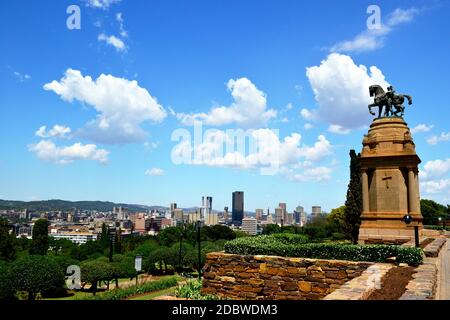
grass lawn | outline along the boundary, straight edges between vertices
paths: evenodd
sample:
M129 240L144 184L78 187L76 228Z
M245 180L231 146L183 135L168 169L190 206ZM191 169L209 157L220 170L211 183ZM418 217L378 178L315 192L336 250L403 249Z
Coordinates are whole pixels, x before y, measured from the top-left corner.
M128 300L152 300L157 297L165 295L170 295L174 294L175 290L177 286L176 286L162 290L148 293L144 295L141 295L129 298Z
M60 298L52 298L42 299L45 300L69 300L82 299L86 297L92 296L92 294L91 292L73 291L68 291L74 295Z
M170 288L158 291L150 292L144 295L132 297L128 300L150 300L158 296L170 294L173 294L176 286ZM47 298L42 300L83 300L84 298L92 296L92 292L78 291L73 291L69 290L68 293L73 295L59 298ZM170 275L165 275L163 276L155 276L150 280L146 281L155 281L160 280L165 278L174 277ZM133 285L135 280L130 281L129 277L123 279L119 279L119 284L121 283L130 282L130 284ZM115 283L113 280L110 284L110 290L115 289ZM101 295L103 291L98 291L97 294ZM183 278L179 277L178 280L179 281Z

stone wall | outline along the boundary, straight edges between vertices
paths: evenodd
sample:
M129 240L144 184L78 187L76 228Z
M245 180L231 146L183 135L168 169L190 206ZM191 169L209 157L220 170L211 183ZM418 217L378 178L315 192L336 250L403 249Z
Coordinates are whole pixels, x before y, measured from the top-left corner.
M330 294L326 296L323 300L366 300L377 288L382 283L383 279L388 272L394 265L382 263L378 263L371 266L366 270L359 276L347 282L337 289Z
M358 262L335 260L326 260L299 258L289 258L273 256L250 255L245 256L220 252L218 253L209 253L207 256L202 290L202 294L211 294L234 299L248 299L305 300L319 300L326 296L346 282L361 275L363 271L373 264L369 262Z
M413 274L413 278L407 285L405 293L401 296L399 300L429 300L434 299L436 293L437 279L437 274L438 270L437 265L438 259L434 258L425 258L423 264L419 266L415 269L416 273Z

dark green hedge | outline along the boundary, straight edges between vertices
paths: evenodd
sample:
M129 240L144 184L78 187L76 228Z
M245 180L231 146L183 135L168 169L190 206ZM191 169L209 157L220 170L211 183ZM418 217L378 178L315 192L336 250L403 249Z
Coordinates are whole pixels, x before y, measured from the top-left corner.
M444 227L443 226L431 225L424 225L424 229L439 230L444 230ZM450 231L450 226L446 226L445 229L446 231Z
M417 265L423 262L422 250L418 248L405 247L393 245L358 245L331 243L320 243L292 244L284 243L275 237L271 236L260 236L258 237L249 237L236 239L226 243L224 248L226 253L240 254L245 255L270 255L290 257L299 257L321 259L329 259L358 261L381 262L386 262L387 258L395 256L398 263L407 263L411 265Z

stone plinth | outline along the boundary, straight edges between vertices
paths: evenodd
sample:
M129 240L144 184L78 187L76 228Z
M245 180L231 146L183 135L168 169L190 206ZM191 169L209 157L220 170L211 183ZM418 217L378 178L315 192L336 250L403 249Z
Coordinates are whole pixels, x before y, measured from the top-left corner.
M414 143L409 129L402 117L389 117L374 120L363 140L363 147L361 155L361 171L363 194L363 209L361 217L362 223L360 228L359 243L401 243L409 241L414 238L413 226L417 225L422 228L422 216L420 210L420 203L418 173L418 165L421 161L416 153ZM413 217L413 222L408 226L400 219L408 213Z

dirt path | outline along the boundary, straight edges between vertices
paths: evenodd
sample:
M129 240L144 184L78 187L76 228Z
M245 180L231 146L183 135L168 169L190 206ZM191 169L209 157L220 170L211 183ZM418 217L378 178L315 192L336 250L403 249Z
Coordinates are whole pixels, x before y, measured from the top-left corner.
M408 283L412 278L412 274L415 273L415 269L412 267L394 267L388 271L383 279L381 284L381 288L376 290L369 296L367 300L398 300L402 295L405 291Z

